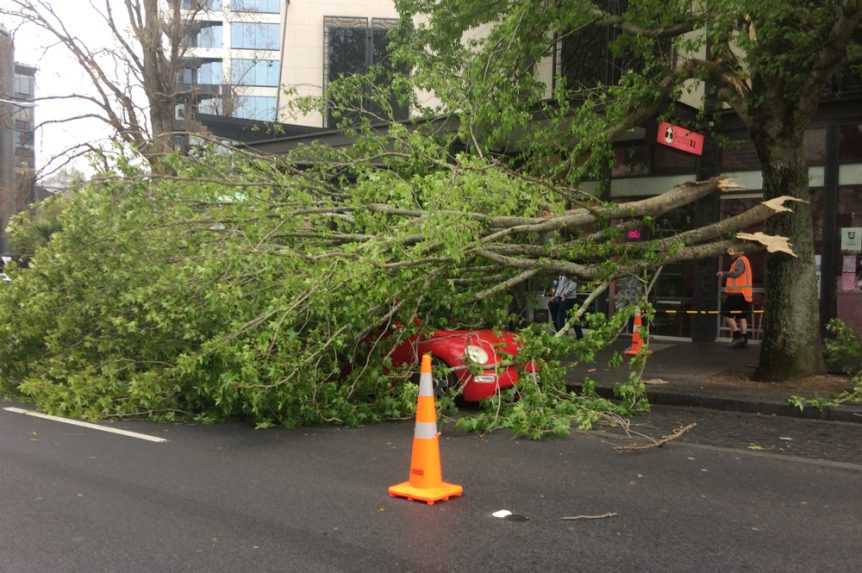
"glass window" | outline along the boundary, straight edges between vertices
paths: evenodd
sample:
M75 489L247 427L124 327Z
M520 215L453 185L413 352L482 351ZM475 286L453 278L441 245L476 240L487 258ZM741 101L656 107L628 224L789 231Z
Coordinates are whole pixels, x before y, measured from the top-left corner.
M370 81L377 85L390 85L391 81L386 77L396 71L390 58L390 49L387 32L398 23L395 19L373 19L370 23L366 18L332 17L326 16L324 20L325 31L324 52L324 82L326 86L340 78L368 72L373 65L378 73ZM373 88L370 84L366 89L357 95L357 102L350 102L361 106L364 111L384 117L388 117L388 109L385 115L379 104L371 100L368 96ZM409 113L407 105L392 95L388 104L392 111L393 120L406 119ZM327 116L327 126L335 126L335 116L330 112Z
M217 97L200 101L197 107L197 111L202 114L221 115L224 108L222 98Z
M23 147L32 148L34 141L34 135L33 131L28 130L24 131L14 130L14 143L16 147Z
M730 141L722 151L722 169L730 171L761 170L761 165L754 144L749 140ZM825 145L825 129L819 128L806 131L803 141L803 153L808 164L812 166L820 166L825 165L826 158Z
M202 85L217 85L221 84L223 80L222 75L222 65L221 61L205 62L197 69L197 84Z
M263 86L277 87L279 83L280 62L277 60L267 60L233 59L231 66L231 83L236 85Z
M14 118L17 122L21 122L23 124L29 125L33 123L33 107L15 106Z
M560 75L566 78L566 84L568 89L590 88L609 83L609 43L611 31L608 27L595 24L590 24L579 28L576 32L566 35L561 42L559 55Z
M280 25L275 23L232 22L231 27L231 49L240 49L275 50L280 50Z
M223 47L223 28L221 23L211 22L200 22L200 28L194 38L193 46L203 48L219 48Z
M615 161L611 171L612 177L638 176L648 175L650 171L651 154L649 145L639 143L634 145L619 145L614 148Z
M821 166L825 165L826 159L826 129L820 128L818 129L810 129L804 134L803 145L803 150L805 158L810 166Z
M654 157L653 174L658 175L665 175L691 173L696 169L697 161L697 157L691 154L675 150L663 145L656 145L654 149Z
M181 0L180 8L188 10L220 10L222 7L222 0Z
M862 124L842 126L840 131L841 137L840 144L839 159L841 163L858 163L862 162Z
M222 72L222 61L203 62L198 68L182 68L179 73L179 83L187 85L219 85L223 83Z
M366 28L331 28L327 29L330 50L328 64L327 80L331 82L341 77L364 72L366 68Z
M730 141L722 151L722 169L728 171L734 171L757 170L761 168L759 159L755 148L752 142L748 140Z
M239 12L277 13L280 13L280 0L231 0L231 10Z
M619 33L618 29L613 26L591 20L582 23L562 34L562 38L555 47L556 68L555 73L566 80L567 89L575 92L600 86L618 84L625 73L630 70L643 71L647 59L629 47L614 46L613 44ZM672 42L665 39L656 41L651 48L653 58L668 67L672 64L673 56ZM593 0L600 9L615 15L623 15L629 8L629 2L625 0Z
M841 187L838 192L837 205L838 216L837 221L838 230L845 227L862 227L862 187L855 186L851 187ZM810 201L814 233L813 238L815 254L819 255L823 254L824 248L823 226L824 214L824 202L821 189L811 189L811 201ZM836 277L841 277L843 260L840 251L836 258L833 272Z
M257 120L270 121L274 121L276 117L277 105L277 97L273 96L237 96L234 101L233 117Z
M24 96L32 96L35 94L34 85L34 77L32 76L20 74L15 74L15 93Z

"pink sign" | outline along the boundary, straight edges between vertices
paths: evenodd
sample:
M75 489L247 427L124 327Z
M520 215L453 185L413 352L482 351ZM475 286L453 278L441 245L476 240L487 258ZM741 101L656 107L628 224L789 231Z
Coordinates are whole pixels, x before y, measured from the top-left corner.
M673 148L700 156L703 152L704 136L681 127L673 125L667 122L661 122L658 127L657 142Z

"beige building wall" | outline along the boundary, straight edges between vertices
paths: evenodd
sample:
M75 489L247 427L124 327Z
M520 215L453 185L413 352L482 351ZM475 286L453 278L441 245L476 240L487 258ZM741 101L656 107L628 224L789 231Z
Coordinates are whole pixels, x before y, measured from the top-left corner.
M705 91L703 82L698 80L690 80L685 83L685 90L680 98L680 102L694 108L701 109L704 104ZM706 59L706 47L704 44L696 53L676 53L676 65L679 66L687 59ZM695 31L685 35L689 38L698 38L703 39L704 31Z
M324 16L379 18L399 18L392 0L291 0L287 5L282 24L283 36L281 80L282 88L279 97L278 121L288 123L316 127L324 127L324 118L317 112L306 114L291 109L290 100L300 96L323 96L323 68ZM535 74L546 86L545 97L549 99L552 95L553 77L559 70L554 69L554 57L549 54L537 64ZM702 107L703 87L700 82L691 82L681 98L681 102L696 108ZM420 105L431 107L439 105L439 101L431 93L424 92L417 94ZM465 36L464 41L487 34L487 27L483 26L470 31ZM676 55L678 64L686 57L703 57L705 53Z
M319 113L301 114L291 111L289 104L290 99L300 96L323 96L324 42L324 16L378 18L399 18L392 0L293 0L288 3L283 24L283 37L281 83L282 91L279 97L278 121L288 123L316 127L324 127L324 117Z

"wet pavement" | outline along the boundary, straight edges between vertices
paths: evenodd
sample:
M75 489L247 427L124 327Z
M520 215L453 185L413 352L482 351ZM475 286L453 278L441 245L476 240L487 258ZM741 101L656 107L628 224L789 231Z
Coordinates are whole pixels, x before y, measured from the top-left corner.
M686 445L699 445L833 462L862 465L862 424L801 418L796 417L714 410L709 408L654 405L649 413L631 418L628 433L622 428L600 425L596 427L597 435L607 434L617 446L643 445L651 443L650 438L657 440L691 424L697 425L669 443L671 448Z
M811 380L780 383L757 382L750 379L758 363L759 345L753 344L742 350L730 350L726 342L698 343L653 339L648 346L651 352L642 375L650 403L655 406L667 405L790 417L802 417L817 421L828 420L862 424L862 406L842 405L821 411L815 408L806 408L803 412L788 403L788 399L792 394L809 398L817 394L827 396L840 390L849 385L849 377L825 376L814 385ZM599 354L594 364L571 364L566 378L567 384L577 390L586 378L595 380L597 390L601 395L612 396L612 386L628 378L628 367L609 367L608 362L614 352L621 352L631 347L630 340L621 339Z

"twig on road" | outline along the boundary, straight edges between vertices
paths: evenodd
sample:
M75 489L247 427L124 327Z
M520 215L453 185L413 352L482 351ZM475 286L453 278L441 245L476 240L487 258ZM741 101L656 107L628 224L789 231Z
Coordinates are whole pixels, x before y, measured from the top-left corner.
M619 514L616 512L609 512L604 514L596 515L587 515L569 516L565 516L561 517L561 520L569 521L574 520L589 520L602 519L614 517Z
M653 440L653 443L641 445L629 446L619 446L615 448L618 451L633 451L649 449L663 446L665 444L673 440L678 438L696 426L696 423L692 423L684 427L677 429L673 433L658 440Z

